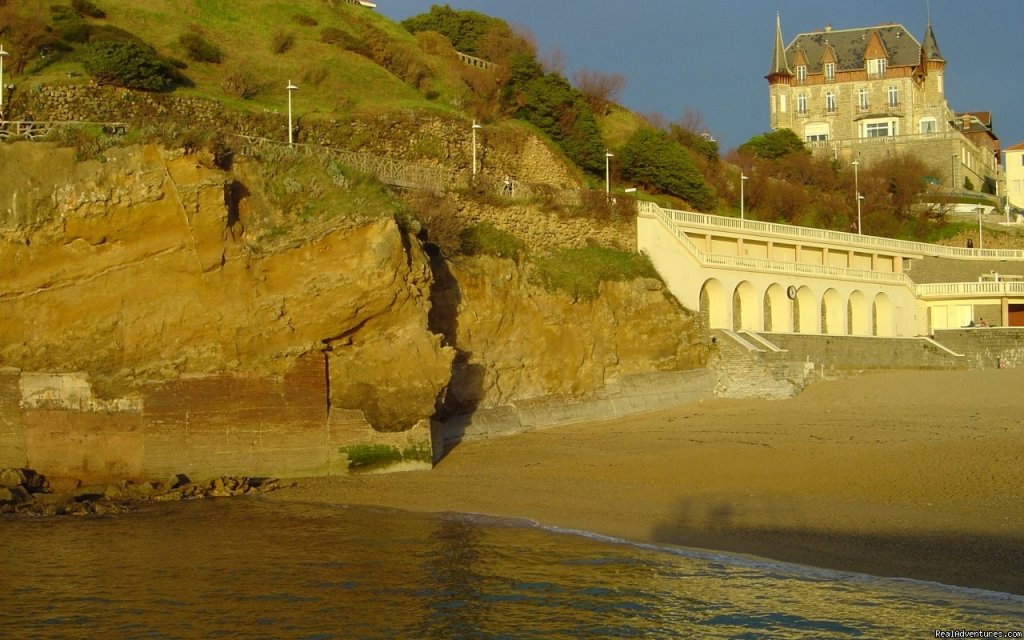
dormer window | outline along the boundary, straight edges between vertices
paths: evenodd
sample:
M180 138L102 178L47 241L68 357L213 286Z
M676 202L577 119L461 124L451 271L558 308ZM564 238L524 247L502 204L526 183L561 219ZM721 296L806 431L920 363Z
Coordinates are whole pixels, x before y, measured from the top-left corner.
M835 78L835 62L828 62L824 64L824 76L826 82L834 82Z
M887 65L887 60L883 58L877 58L867 60L867 70L869 78L880 78L885 77Z
M797 65L796 68L796 76L797 84L805 84L806 80L806 75L807 69L806 65Z

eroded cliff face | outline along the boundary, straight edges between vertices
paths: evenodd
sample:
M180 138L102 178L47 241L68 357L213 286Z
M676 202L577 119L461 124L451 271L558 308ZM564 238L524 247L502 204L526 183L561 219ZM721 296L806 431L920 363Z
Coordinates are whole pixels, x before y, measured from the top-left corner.
M70 151L20 144L0 148L3 184L0 202L12 203L0 218L4 241L0 249L0 365L32 371L87 372L98 396L109 398L136 395L143 382L225 372L251 376L281 376L302 354L328 352L332 407L363 410L372 425L383 430L402 430L433 414L434 402L447 384L453 354L426 328L431 276L428 261L405 239L392 219L380 219L350 230L341 222L297 243L269 251L255 250L250 241L258 232L245 217L246 203L241 203L241 220L232 219L226 197L229 175L204 165L196 157L137 147L111 151L106 162L75 163Z
M523 268L512 261L489 257L455 259L439 268L435 262L435 295L431 316L433 329L444 334L457 353L445 402L449 412L502 405L519 400L555 395L574 397L586 396L603 387L608 380L636 373L690 369L706 365L707 347L696 318L681 308L657 279L603 283L597 299L577 302L565 295L543 291L528 283Z
M264 215L272 206L250 166L222 172L202 157L147 146L109 150L103 161L76 162L73 152L39 143L0 146L0 460L17 467L30 448L55 467L82 441L100 448L62 471L108 477L174 467L199 458L208 470L231 457L235 474L276 455L296 462L284 468L313 473L337 468L358 454L373 459L377 451L348 445L385 442L402 456L429 462L429 420L546 395L587 397L615 378L641 372L680 370L703 366L708 356L699 326L654 280L604 284L598 299L581 303L531 285L522 265L487 257L447 260L430 256L388 216L331 216L301 224L269 243L265 220L289 229L288 219ZM421 434L395 443L380 437L397 431ZM335 452L312 465L308 452L322 449ZM53 447L70 433L71 444Z

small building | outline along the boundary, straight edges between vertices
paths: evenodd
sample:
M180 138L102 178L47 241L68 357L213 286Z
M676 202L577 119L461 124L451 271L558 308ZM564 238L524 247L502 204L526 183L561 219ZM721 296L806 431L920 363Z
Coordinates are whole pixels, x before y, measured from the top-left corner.
M1006 192L1009 206L1024 211L1024 141L1005 149L1005 170Z

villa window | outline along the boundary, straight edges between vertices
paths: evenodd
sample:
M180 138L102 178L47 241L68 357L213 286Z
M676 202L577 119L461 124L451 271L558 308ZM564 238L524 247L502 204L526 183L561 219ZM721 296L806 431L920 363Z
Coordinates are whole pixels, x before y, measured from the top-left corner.
M864 137L867 138L886 137L891 136L889 122L884 121L882 122L876 122L866 123L864 126Z
M797 65L796 68L796 75L797 83L801 85L806 83L806 70L807 69L805 65Z
M803 94L799 94L797 97L797 110L798 114L802 115L806 115L807 111L807 97Z
M826 82L833 82L835 79L835 63L829 62L824 64L824 74Z
M826 111L829 113L834 113L836 110L836 104L835 93L830 91L826 93Z
M785 113L787 112L787 96L784 94L780 94L780 112Z
M861 87L858 91L858 106L861 111L867 111L868 107L868 91L866 87Z
M872 59L868 60L868 67L867 69L869 78L880 78L885 77L886 73L887 63L886 59L882 58L880 59Z
M899 104L899 91L897 86L888 86L888 103L889 107L897 107Z
M921 134L937 133L937 127L935 118L928 117L930 118L921 118L919 125L919 130Z

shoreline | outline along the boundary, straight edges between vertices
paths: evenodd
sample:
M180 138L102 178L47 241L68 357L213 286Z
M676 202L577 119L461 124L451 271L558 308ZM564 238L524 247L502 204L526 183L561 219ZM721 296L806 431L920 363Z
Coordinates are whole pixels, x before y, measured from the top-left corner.
M589 532L634 542L671 545L888 577L908 578L1023 595L1024 587L1024 502L1020 471L1024 466L1024 425L1010 389L1024 388L1024 370L1000 370L879 372L815 384L789 400L716 400L615 420L574 424L458 444L433 470L300 479L295 486L266 494L267 499L386 507L419 512L460 512L531 520L542 525Z

